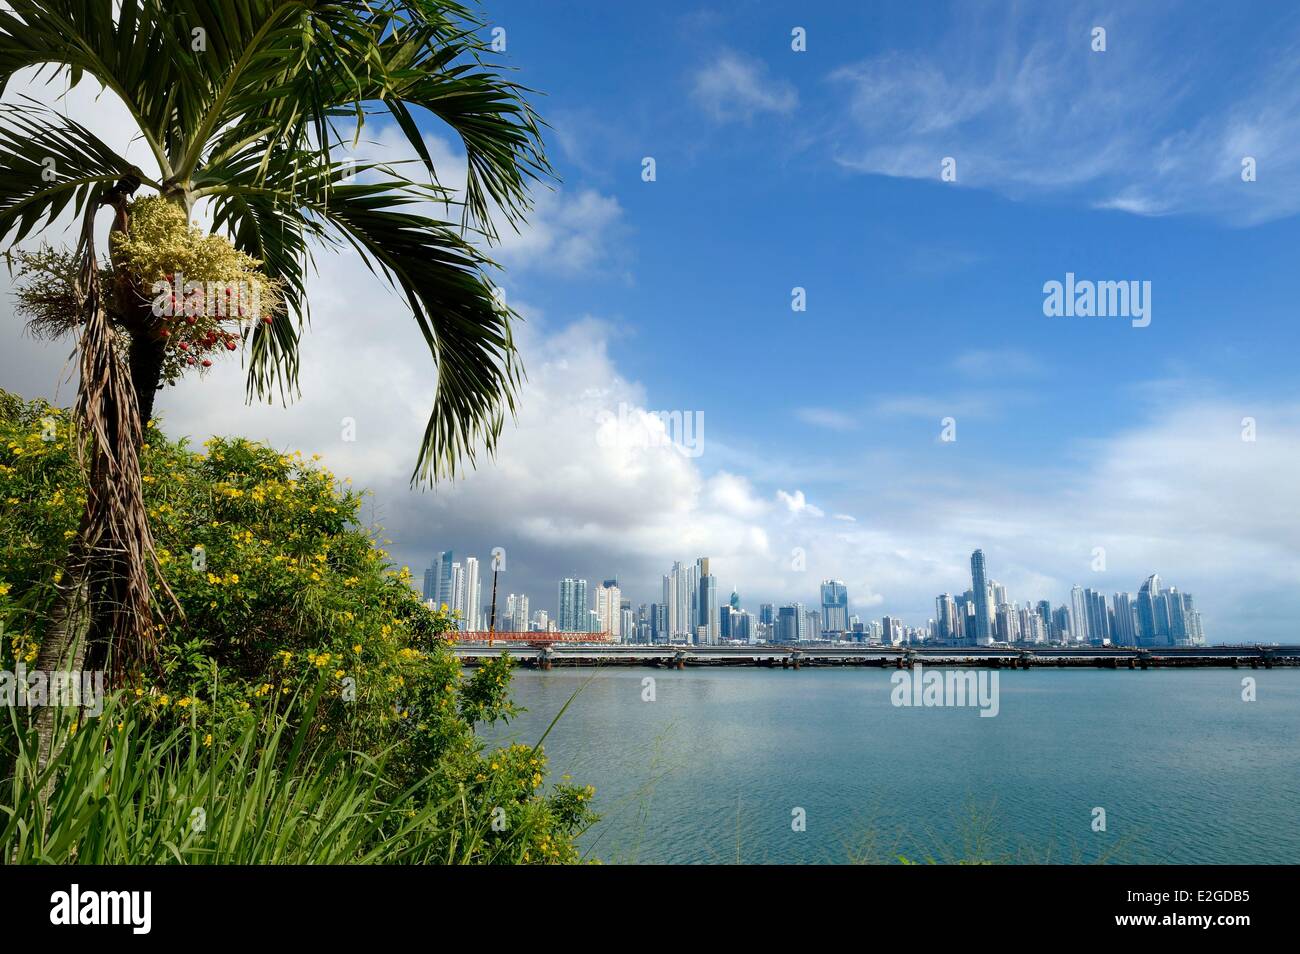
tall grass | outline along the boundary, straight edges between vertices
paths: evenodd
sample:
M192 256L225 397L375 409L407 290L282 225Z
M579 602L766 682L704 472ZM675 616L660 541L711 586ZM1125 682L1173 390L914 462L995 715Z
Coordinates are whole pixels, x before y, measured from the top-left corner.
M294 695L283 708L202 725L196 717L180 727L165 728L152 723L144 708L118 695L106 700L103 715L74 724L74 710L64 710L58 736L64 742L43 772L37 772L36 733L15 714L11 718L17 750L12 773L0 790L0 863L97 864L294 864L512 862L522 860L524 833L492 831L493 791L434 798L435 778L400 788L387 778L384 758L341 751L329 743L313 741L308 734L318 695ZM48 801L40 796L50 775L55 779Z

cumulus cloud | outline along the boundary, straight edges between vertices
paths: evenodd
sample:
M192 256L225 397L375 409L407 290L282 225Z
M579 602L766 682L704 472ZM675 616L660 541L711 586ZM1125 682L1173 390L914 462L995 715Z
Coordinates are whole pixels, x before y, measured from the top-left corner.
M819 518L825 515L823 511L809 502L802 490L797 490L792 494L782 490L777 490L777 497L786 507L791 514L798 515L806 515Z

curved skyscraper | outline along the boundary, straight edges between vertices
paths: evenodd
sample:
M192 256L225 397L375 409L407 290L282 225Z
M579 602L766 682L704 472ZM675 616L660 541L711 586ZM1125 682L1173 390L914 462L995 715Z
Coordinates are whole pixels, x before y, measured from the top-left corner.
M1139 631L1139 645L1156 645L1162 642L1156 604L1160 593L1160 579L1158 574L1152 574L1141 586L1138 594L1137 607Z

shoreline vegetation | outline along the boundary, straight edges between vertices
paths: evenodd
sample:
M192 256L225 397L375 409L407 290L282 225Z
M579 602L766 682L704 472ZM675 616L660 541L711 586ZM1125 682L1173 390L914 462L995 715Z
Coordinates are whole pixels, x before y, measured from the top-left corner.
M142 475L162 573L178 603L156 623L160 663L150 670L108 683L101 716L77 708L9 706L0 715L0 860L37 863L570 863L584 860L574 840L594 822L591 787L550 779L543 742L489 748L480 733L519 714L510 697L512 659L507 654L466 674L448 647L455 618L425 607L409 583L409 570L391 565L377 528L361 524L363 494L313 460L237 438L213 438L200 450L167 438L155 424L141 450ZM0 672L34 671L58 591L64 543L76 532L86 492L68 412L0 391ZM53 752L43 751L37 735L40 714L54 715Z

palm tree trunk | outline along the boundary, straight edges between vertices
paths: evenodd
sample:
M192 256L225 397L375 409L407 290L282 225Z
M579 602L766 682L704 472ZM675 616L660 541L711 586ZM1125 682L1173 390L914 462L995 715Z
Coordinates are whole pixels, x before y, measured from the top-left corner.
M166 347L166 340L150 330L132 333L129 360L130 377L135 391L142 435L152 418L155 398L159 388Z
M75 552L57 588L57 596L36 662L36 670L46 674L63 671L78 673L83 669L87 649L91 617L86 562L81 554ZM35 782L55 758L62 744L66 743L66 719L60 718L58 700L52 697L36 712L37 741ZM56 780L55 772L42 784L40 798L48 814Z
M47 673L84 669L88 659L93 668L112 667L119 675L153 655L153 633L147 563L157 565L142 496L138 454L160 376L165 342L158 340L147 315L137 311L126 322L132 333L132 349L124 362L118 355L100 289L93 243L94 205L86 210L81 247L84 254L81 283L85 297L85 322L81 340L81 377L75 411L86 482L87 503L76 540L70 551L38 657L38 668ZM44 706L37 715L37 760L43 768L57 754L59 718L55 706ZM116 205L115 229L127 227L125 197L117 192L104 201ZM53 790L53 780L48 780L42 795L47 797Z

